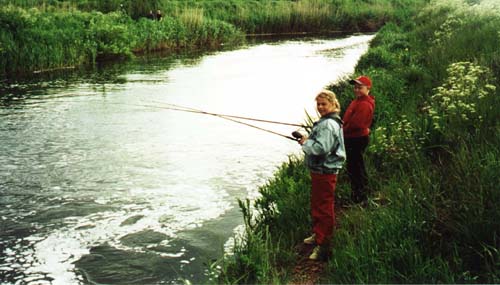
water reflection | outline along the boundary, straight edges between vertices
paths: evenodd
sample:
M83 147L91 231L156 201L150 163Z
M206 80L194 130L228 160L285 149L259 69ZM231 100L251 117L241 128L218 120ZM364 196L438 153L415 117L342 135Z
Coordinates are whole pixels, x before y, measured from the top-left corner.
M34 74L30 76L25 76L5 79L0 82L0 106L6 106L24 104L24 99L33 99L41 97L48 99L56 97L62 97L81 96L85 94L69 93L64 91L79 85L86 85L95 92L111 92L120 86L126 83L134 78L127 78L128 74L131 70L144 74L149 74L154 75L161 71L169 70L178 66L193 66L199 63L207 53L193 53L177 55L170 55L166 56L159 53L153 55L136 57L134 60L122 62L110 62L100 63L93 67L80 67L73 69L59 70L55 70L51 72ZM144 83L155 83L164 82L163 78L157 81L143 77ZM87 95L95 95L95 93L91 93Z

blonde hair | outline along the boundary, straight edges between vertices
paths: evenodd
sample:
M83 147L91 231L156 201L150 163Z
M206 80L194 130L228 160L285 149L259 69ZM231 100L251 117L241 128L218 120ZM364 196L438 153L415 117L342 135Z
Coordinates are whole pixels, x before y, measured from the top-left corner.
M323 90L319 92L315 99L316 100L319 98L323 98L327 100L334 105L334 112L340 113L339 112L341 111L341 107L339 102L336 97L335 93L329 90Z

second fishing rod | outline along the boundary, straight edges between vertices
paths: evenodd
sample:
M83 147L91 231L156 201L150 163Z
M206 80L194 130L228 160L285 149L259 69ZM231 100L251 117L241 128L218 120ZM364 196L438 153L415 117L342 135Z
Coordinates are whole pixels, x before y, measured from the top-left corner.
M290 136L251 124L244 121L254 121L258 122L282 125L292 126L310 130L311 126L300 124L276 121L256 118L247 117L235 115L224 114L209 112L202 110L184 106L169 103L165 102L153 101L149 101L156 105L146 104L116 103L109 103L107 104L125 105L130 106L151 108L168 110L192 113L213 116L240 124L273 134L292 140L297 141L302 137L301 133L297 131L292 132L292 136ZM161 104L162 106L157 105Z
M254 121L275 124L293 126L302 128L307 129L312 128L307 125L290 123L277 121L254 118L234 115L222 114L210 112L205 111L189 107L182 106L165 102L161 102L153 101L157 104L161 104L164 106L148 105L141 105L147 107L158 108L176 111L186 112L200 114L209 115L217 117L248 126L254 128L277 135L288 139L296 141L302 138L302 134L297 131L292 132L292 136L285 135L271 130L267 129L242 121L243 120L250 121Z

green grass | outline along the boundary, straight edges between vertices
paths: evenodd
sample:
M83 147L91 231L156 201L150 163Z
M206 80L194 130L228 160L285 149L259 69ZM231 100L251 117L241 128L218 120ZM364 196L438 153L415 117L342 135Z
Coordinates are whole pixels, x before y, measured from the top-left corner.
M356 74L368 74L373 78L375 95L377 99L376 119L367 156L367 162L371 185L374 191L367 208L352 206L341 213L340 225L333 238L332 255L321 283L500 283L500 210L496 204L500 201L500 162L499 85L500 7L494 7L495 1L473 1L476 5L456 0L436 0L407 20L388 23L380 30L356 68ZM222 276L227 283L244 283L248 281L259 283L285 283L289 280L294 261L288 260L294 253L293 246L306 236L310 222L308 207L309 180L307 172L298 159L283 165L272 181L261 189L262 196L253 205L255 213L249 213L245 205L244 217L251 214L258 217L247 235L248 241L244 251L235 250L237 255L226 261ZM237 263L254 254L253 245L261 242L262 238L280 243L271 243L260 252L273 252L276 257L255 263L252 272L246 271ZM346 106L352 97L351 87L343 80L330 87L340 97L342 106ZM344 205L348 203L349 189L346 173L341 173L337 187L337 200ZM267 269L258 266L263 263L274 265L273 273L282 275L264 276L259 273ZM275 230L261 231L271 225L278 225ZM249 258L247 264L257 260ZM238 276L246 277L238 281Z

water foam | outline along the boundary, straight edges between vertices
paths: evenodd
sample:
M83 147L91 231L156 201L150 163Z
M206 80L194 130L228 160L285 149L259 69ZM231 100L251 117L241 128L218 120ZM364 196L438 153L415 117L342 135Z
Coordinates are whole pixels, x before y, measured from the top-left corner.
M207 187L195 189L179 185L174 189L170 189L170 193L176 194L167 196L163 189L134 189L130 191L129 202L124 204L123 210L102 212L82 217L73 217L65 219L69 225L50 233L44 237L35 235L29 238L34 242L33 250L23 256L32 254L35 261L24 272L27 276L24 280L27 284L40 281L33 276L46 276L52 280L52 284L78 284L82 282L81 277L76 274L74 263L84 256L90 253L91 248L105 243L119 250L138 252L155 252L150 250L151 246L131 246L123 244L120 239L130 234L147 230L151 230L165 235L167 238L157 245L167 245L169 241L175 239L176 233L182 230L195 228L201 226L204 221L214 219L220 216L232 206L226 201L227 193ZM166 257L182 257L185 253L185 248L177 252L165 253L156 252L161 256ZM142 217L134 223L129 225L123 225L124 221L137 216ZM135 199L143 201L139 204L133 204ZM144 197L148 197L147 204L143 203ZM170 217L167 221L164 217Z

